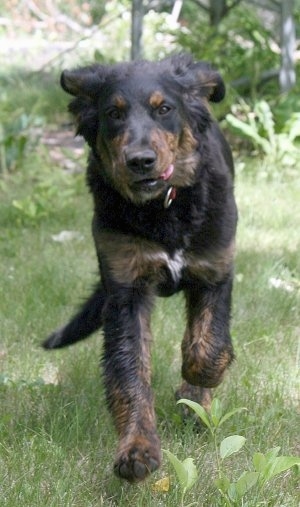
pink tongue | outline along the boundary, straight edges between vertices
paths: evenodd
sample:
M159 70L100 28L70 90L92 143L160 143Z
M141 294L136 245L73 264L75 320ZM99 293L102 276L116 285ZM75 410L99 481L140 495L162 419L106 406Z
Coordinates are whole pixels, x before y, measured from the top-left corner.
M167 170L159 177L165 181L169 179L173 173L174 169L174 167L172 163L167 169Z

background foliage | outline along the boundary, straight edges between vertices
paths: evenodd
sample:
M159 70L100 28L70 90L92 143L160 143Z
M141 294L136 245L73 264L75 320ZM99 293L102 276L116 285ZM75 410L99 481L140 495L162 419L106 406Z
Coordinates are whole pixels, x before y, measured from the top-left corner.
M0 171L5 172L14 170L22 164L22 159L34 146L43 122L60 122L65 103L58 85L58 74L62 68L86 63L95 60L109 62L130 58L131 1L127 0L117 1L88 2L73 0L67 3L53 0L24 1L20 4L15 0L4 0L0 7L0 36L2 40L0 54L4 63L0 72L1 87L0 136ZM218 22L213 22L210 10L215 3L196 0L185 0L182 4L179 16L175 13L173 1L150 0L144 3L144 13L143 47L145 57L152 59L163 57L177 51L191 51L196 58L210 61L221 73L227 85L228 91L226 101L215 110L217 117L225 119L228 113L233 113L240 121L239 125L224 121L224 127L232 131L232 141L239 150L244 149L249 153L256 152L265 155L264 143L257 143L254 135L245 125L250 125L253 118L260 136L268 141L269 131L265 129L264 121L257 113L256 103L262 99L268 101L276 135L286 134L293 124L293 139L289 140L293 152L299 145L299 123L300 99L298 50L295 54L296 86L287 94L281 94L278 82L278 73L280 65L280 6L283 2L242 0L238 1L221 1L225 9ZM300 16L300 0L294 0L294 18L298 35ZM289 146L282 136L275 141L281 144L280 151L289 151ZM289 160L289 168L299 162L295 153ZM288 157L282 157L284 166Z

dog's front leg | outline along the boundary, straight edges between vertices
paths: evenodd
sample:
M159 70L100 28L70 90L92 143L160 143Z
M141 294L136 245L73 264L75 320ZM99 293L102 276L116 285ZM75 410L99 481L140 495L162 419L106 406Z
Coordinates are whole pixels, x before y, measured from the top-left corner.
M233 351L229 329L232 282L230 274L223 282L206 286L194 284L185 291L187 312L187 324L182 346L182 374L184 381L181 387L177 393L177 397L185 397L201 403L205 408L209 408L211 395L210 388L216 387L222 380L225 371L233 359Z
M120 438L114 468L117 475L131 482L142 480L159 466L161 461L160 441L157 434L153 400L150 384L150 344L151 340L150 325L150 312L152 298L145 288L115 286L110 291L103 313L105 344L103 358L104 378L108 403Z

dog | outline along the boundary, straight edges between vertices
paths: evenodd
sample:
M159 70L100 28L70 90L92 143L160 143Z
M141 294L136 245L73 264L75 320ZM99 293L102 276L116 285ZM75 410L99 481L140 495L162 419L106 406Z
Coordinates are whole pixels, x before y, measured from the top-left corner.
M195 62L190 55L181 54L169 57L158 62L139 61L109 65L98 64L63 72L61 76L61 87L73 97L68 109L75 118L78 134L84 137L90 148L87 172L87 182L93 198L94 210L92 229L99 265L101 280L92 294L68 324L51 334L43 344L47 350L63 347L83 339L102 327L104 335L103 376L107 401L119 438L114 467L114 473L130 482L142 481L161 464L160 440L157 432L151 387L150 350L151 341L150 316L155 296L170 296L183 290L186 303L186 329L182 343L182 384L175 396L193 399L208 408L211 400L211 390L220 383L234 356L230 335L231 299L237 213L233 190L234 168L231 150L210 112L209 102L220 102L225 96L225 87L221 75L206 62Z

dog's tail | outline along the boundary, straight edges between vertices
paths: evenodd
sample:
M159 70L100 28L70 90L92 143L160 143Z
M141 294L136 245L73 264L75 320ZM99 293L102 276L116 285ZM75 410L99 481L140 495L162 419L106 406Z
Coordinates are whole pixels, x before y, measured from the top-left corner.
M104 290L100 282L96 287L94 291L78 312L74 316L64 327L60 328L50 335L42 344L45 349L61 348L75 343L86 338L97 330L102 326L102 311L106 297Z

